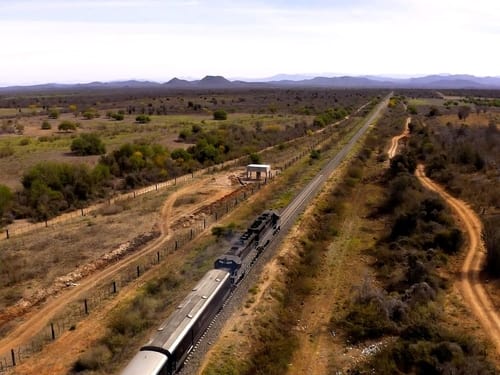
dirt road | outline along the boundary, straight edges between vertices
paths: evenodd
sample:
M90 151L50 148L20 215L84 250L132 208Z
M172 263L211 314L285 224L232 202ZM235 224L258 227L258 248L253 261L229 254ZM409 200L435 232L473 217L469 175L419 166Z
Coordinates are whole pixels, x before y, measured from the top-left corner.
M424 166L419 164L415 173L424 187L437 193L446 201L458 217L466 233L467 239L467 254L461 270L460 278L458 284L459 289L464 299L484 329L485 333L489 336L497 351L500 355L500 318L493 304L480 281L479 276L480 272L485 256L485 250L481 240L481 222L473 210L468 207L465 203L453 197L449 194L441 187L425 176Z
M398 147L400 140L405 138L409 136L409 125L411 121L411 117L408 117L406 121L405 126L403 133L392 138L391 143L391 145L388 151L388 155L389 159L392 159L396 154L397 153Z
M168 197L163 206L160 225L162 234L159 238L138 251L115 263L81 280L78 286L60 293L48 299L44 305L26 314L24 321L20 322L14 330L10 332L8 336L0 339L0 353L7 353L12 348L16 348L27 342L34 336L50 323L54 316L63 311L65 307L93 289L96 285L112 278L117 272L133 264L144 255L148 253L153 253L160 246L169 240L169 226L176 219L179 214L173 214L173 207L176 200L181 194L187 194L198 191L204 186L209 184L209 177L205 177L199 179L188 185L182 187ZM216 200L229 193L227 189L220 189L220 191L213 193L210 197L210 201ZM207 200L198 204L198 205L207 204ZM189 211L196 210L192 206Z

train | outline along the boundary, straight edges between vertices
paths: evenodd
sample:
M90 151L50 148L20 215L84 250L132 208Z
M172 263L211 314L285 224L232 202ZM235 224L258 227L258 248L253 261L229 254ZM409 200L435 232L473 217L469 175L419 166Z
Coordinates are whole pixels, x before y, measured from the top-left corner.
M236 240L232 242L228 250L214 262L214 268L208 271L177 307L175 311L161 324L151 338L132 359L121 373L123 375L172 375L179 371L187 357L225 303L233 291L239 284L255 261L269 245L280 230L280 216L276 211L266 210L256 218L243 234Z

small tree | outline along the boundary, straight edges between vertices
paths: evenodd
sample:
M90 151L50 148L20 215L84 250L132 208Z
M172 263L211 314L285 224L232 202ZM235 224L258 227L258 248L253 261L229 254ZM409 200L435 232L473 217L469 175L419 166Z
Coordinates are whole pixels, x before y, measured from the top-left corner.
M496 216L485 221L482 235L483 239L487 252L487 256L485 266L486 269L489 274L494 277L500 277L500 216Z
M49 118L52 119L57 119L59 117L60 113L58 109L50 109L48 115Z
M149 123L151 120L149 116L144 114L143 114L136 116L136 122L142 124Z
M9 209L13 199L13 194L10 189L6 186L2 185L0 185L0 220L7 211Z
M250 161L253 164L261 164L262 161L261 158L260 154L256 153L252 153L249 155Z
M76 124L70 121L64 120L66 121L61 122L58 127L59 130L65 132L71 132L76 130Z
M223 110L215 110L213 114L213 119L216 120L226 120L227 118L227 113Z
M471 109L469 106L461 106L458 111L457 115L460 120L466 121L467 117L470 115Z
M100 155L106 152L104 143L101 140L96 134L81 134L78 138L74 139L71 145L71 151L77 155L81 156L92 155Z

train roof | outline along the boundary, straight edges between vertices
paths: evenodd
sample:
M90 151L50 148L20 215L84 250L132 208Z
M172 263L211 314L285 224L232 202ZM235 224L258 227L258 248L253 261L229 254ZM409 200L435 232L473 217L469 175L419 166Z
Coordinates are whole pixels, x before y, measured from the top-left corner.
M153 351L139 351L129 363L120 375L135 375L154 374L158 374L163 367L167 360L167 356L161 353Z
M170 316L158 329L153 338L147 343L146 348L155 347L160 348L169 353L173 352L197 319L202 313L229 277L229 273L224 270L213 269L207 272L203 278L198 283Z

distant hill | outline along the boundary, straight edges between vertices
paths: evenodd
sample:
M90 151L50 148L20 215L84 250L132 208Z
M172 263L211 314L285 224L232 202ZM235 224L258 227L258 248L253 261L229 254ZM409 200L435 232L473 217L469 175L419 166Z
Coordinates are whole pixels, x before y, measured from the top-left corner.
M470 75L451 75L443 74L409 78L397 78L373 76L351 76L319 77L299 79L302 75L278 75L266 81L255 79L250 81L240 80L231 81L222 76L207 75L200 80L186 80L175 78L162 84L157 82L133 80L110 82L95 82L80 84L61 84L53 83L29 86L15 86L0 88L0 92L38 92L52 90L85 89L93 90L98 89L118 89L122 88L145 89L161 88L174 89L224 89L247 88L311 87L332 88L389 88L393 89L402 88L443 89L500 89L500 77L478 77Z

